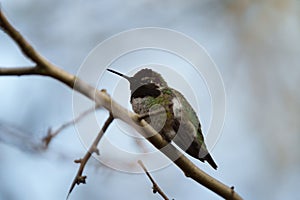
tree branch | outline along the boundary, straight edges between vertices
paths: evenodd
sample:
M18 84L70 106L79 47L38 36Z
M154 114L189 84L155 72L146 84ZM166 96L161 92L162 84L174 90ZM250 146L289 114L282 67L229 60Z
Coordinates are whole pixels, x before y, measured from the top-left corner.
M99 150L97 147L97 146L105 132L114 119L114 118L111 113L108 118L104 124L102 128L93 142L89 149L86 153L84 157L80 159L73 161L76 163L80 163L80 165L77 173L70 187L67 197L67 200L73 190L76 184L78 185L82 183L85 184L86 182L86 177L88 176L83 176L82 174L85 167L92 154L93 153L97 153L95 154L99 155Z
M44 145L45 150L49 145L49 144L55 136L56 136L62 131L66 128L78 122L90 113L96 109L100 107L98 106L85 110L87 111L82 112L78 117L63 124L56 130L52 132L52 130L50 127L47 134L42 140L43 141L45 146Z
M169 200L169 199L166 195L161 189L152 177L145 166L141 160L140 161L139 159L138 164L141 166L145 173L152 183L153 187L152 185L153 193L154 193L158 192L162 197L165 200Z
M113 100L109 96L106 92L100 91L73 75L68 73L49 62L38 53L23 37L8 21L2 12L0 9L0 26L4 32L6 32L18 45L24 54L26 56L37 64L36 69L26 69L16 68L9 70L6 68L0 68L0 75L3 71L3 75L13 75L13 70L16 71L15 75L34 75L38 74L51 77L61 82L95 102L97 106L102 106L109 111L114 111L113 115L114 118L118 118L132 126L134 128L158 149L174 162L185 174L186 176L191 178L200 184L226 199L238 200L242 199L234 190L210 176L201 170L196 166L177 149L172 144L168 144L154 129L137 115L128 111ZM167 151L161 149L168 145Z
M14 68L4 67L0 67L0 76L14 76L31 75L47 75L43 73L43 69L42 71L39 66L34 66L36 67L18 67Z
M22 35L11 25L4 15L0 6L0 26L3 30L5 32L17 43L24 55L34 62L42 67L46 67L49 65L53 65L49 62L43 57L32 47L30 43L26 41Z

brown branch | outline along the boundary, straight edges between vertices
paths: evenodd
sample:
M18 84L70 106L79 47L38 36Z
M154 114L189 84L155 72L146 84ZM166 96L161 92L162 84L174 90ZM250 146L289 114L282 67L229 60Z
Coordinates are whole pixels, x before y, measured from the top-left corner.
M53 65L49 62L43 57L32 47L30 43L26 41L22 35L11 25L4 15L0 6L0 26L3 30L5 32L17 43L24 55L25 55L31 60L42 67L46 67L49 65Z
M86 110L87 111L82 112L78 117L65 123L60 126L57 130L53 131L52 130L51 128L48 129L48 133L47 134L42 140L45 146L44 147L45 149L48 148L49 144L55 136L56 136L66 128L78 122L90 113L96 109L97 109L101 106L97 106Z
M156 192L160 194L161 195L163 199L168 200L170 199L166 196L166 195L161 189L152 177L145 166L141 160L140 161L139 159L138 164L141 166L145 173L148 177L152 183L153 187L152 185L153 193L157 193Z
M41 69L40 71L40 67L36 66L34 67L15 67L17 68L1 67L0 70L0 76L12 76L33 75L45 75Z
M3 14L0 9L0 26L18 45L26 56L36 63L39 73L37 73L32 69L32 73L25 71L26 73L22 74L20 69L15 75L28 75L39 74L49 76L65 84L93 101L98 105L102 106L109 111L114 111L114 117L118 118L132 126L134 128L146 138L151 143L171 160L175 160L174 162L183 172L186 176L191 178L200 184L226 199L238 200L242 199L236 192L229 187L205 173L191 162L188 158L181 154L179 150L174 146L165 141L152 127L143 120L140 120L139 116L125 109L112 99L105 92L97 90L96 88L88 84L77 77L57 67L45 59L37 52L31 46L22 36L17 30L12 27ZM166 151L161 149L168 145L168 149ZM84 179L81 175L78 179L79 181ZM6 70L0 67L0 72ZM13 75L11 72L10 75Z
M95 154L99 155L99 150L97 147L97 146L105 132L114 119L114 118L111 113L108 118L104 124L102 128L93 142L89 149L86 153L84 157L80 159L73 161L76 163L80 163L80 165L77 173L70 187L67 197L67 200L73 190L76 184L78 185L82 183L85 184L86 182L86 177L88 176L83 176L82 174L85 167L92 154L93 153L97 153Z

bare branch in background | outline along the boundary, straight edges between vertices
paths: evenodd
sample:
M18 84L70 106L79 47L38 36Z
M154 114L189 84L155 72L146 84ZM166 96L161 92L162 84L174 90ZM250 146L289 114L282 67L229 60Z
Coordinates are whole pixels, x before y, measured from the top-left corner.
M18 127L7 122L0 121L0 142L2 142L6 144L14 146L20 150L20 151L33 153L35 154L39 153L44 152L43 145L40 140L39 138L33 136L33 133L32 133L25 131L19 127Z
M76 163L80 163L80 165L77 173L72 183L67 196L67 200L73 190L76 184L78 185L82 183L85 184L86 182L86 177L88 176L83 176L82 174L85 167L92 154L93 153L97 153L95 154L99 155L99 151L97 147L102 137L107 129L114 119L111 113L108 118L104 124L102 128L93 142L89 149L86 153L84 157L80 159L73 161Z
M140 120L140 116L125 109L112 99L110 97L105 91L100 91L77 77L59 68L48 61L37 52L25 39L8 21L0 9L0 26L4 32L8 34L17 44L25 55L36 64L36 67L30 69L30 70L22 68L0 68L0 75L37 75L37 74L51 77L61 82L95 102L96 106L100 106L105 108L111 113L113 109L113 117L122 120L134 128L151 143L171 160L180 168L187 177L191 178L200 184L226 199L238 200L243 199L229 187L207 174L196 166L173 145L164 140L145 120ZM85 177L80 175L81 173L79 169L79 176L76 176L75 184L78 180L79 183L84 182ZM161 150L162 148L168 146L168 151ZM86 162L79 161L84 166ZM112 115L108 119L113 120ZM95 152L93 148L91 152ZM87 157L92 156L87 154Z
M48 148L49 144L55 136L56 136L65 129L70 126L80 121L81 120L90 113L95 110L101 107L99 106L95 106L97 107L93 107L89 109L88 109L82 113L76 118L65 123L60 126L57 130L53 131L52 130L51 128L48 129L48 133L47 134L42 140L45 146L44 147L45 149Z
M157 193L156 192L160 194L164 200L169 200L169 199L166 195L161 189L152 177L145 166L141 160L139 160L138 163L142 168L147 176L149 178L153 185L152 187L153 191L153 193Z

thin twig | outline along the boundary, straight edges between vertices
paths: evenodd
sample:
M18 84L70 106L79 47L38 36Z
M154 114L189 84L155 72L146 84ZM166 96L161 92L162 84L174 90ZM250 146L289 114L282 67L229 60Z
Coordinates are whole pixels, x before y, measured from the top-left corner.
M78 185L82 183L85 184L86 182L86 177L88 176L83 176L82 174L85 167L92 154L93 153L97 153L95 154L99 155L99 150L97 147L97 146L105 132L114 119L113 115L111 113L108 118L104 124L102 128L93 142L89 149L86 153L84 157L80 159L73 161L76 163L80 163L80 165L76 175L70 187L67 197L67 200L73 190L76 184Z
M148 177L152 183L153 187L152 185L153 193L157 193L156 192L160 194L164 200L169 200L169 198L167 196L161 189L152 177L145 166L141 160L140 161L139 159L138 164L141 166L145 173Z
M45 146L44 147L45 149L48 148L49 144L52 140L55 137L66 128L80 121L81 120L90 113L96 109L97 109L101 106L98 105L98 106L90 108L83 112L76 118L65 123L60 126L57 130L53 131L52 132L51 128L48 129L48 133L47 134L42 140L43 141Z

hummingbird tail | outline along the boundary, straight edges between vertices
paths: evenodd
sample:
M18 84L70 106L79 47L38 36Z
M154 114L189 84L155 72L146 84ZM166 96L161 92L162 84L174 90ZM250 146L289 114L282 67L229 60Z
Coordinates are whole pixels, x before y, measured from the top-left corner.
M195 158L200 160L202 162L207 161L211 166L212 167L216 170L217 168L217 166L212 157L209 153L205 146L202 148L196 145L199 145L194 141L186 151L187 153ZM175 142L177 145L181 145L179 144ZM195 146L197 147L199 148L195 148Z
M217 167L217 166L210 154L209 153L204 157L204 161L205 159L216 171Z

